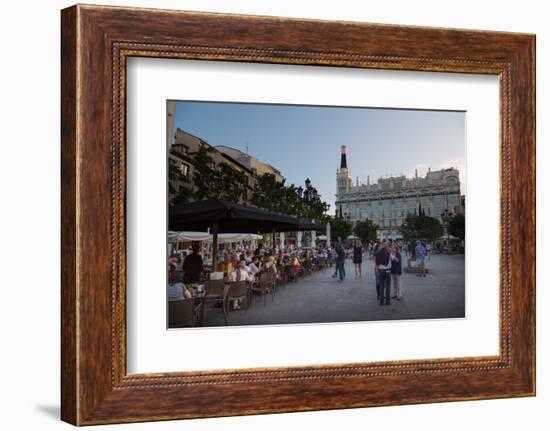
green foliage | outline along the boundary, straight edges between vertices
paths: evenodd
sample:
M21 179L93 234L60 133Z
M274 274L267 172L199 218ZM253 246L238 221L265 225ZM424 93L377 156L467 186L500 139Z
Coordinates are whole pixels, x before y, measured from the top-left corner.
M245 173L235 169L224 161L216 166L210 154L213 149L202 145L195 154L192 161L193 169L192 181L184 177L174 162L170 158L169 173L170 181L189 182L190 188L179 187L179 194L170 183L171 204L193 200L202 200L212 198L217 198L237 203L248 201L248 179ZM329 204L321 200L321 197L310 183L304 192L293 184L286 185L285 180L277 181L275 175L267 173L256 177L252 191L251 202L254 206L268 210L307 220L314 220L319 223L326 222Z
M438 219L423 215L415 215L409 214L406 219L405 223L402 224L401 228L401 232L405 240L418 239L423 239L428 241L432 241L441 236L442 236L444 231Z
M170 201L170 205L174 205L180 203L185 203L189 202L192 198L193 194L191 190L189 188L185 187L180 187L179 191L176 193Z
M281 182L277 182L275 175L267 173L257 177L254 185L252 199L252 203L258 207L272 211L276 211L281 202L286 198L286 193L284 184L284 180Z
M208 153L213 150L201 145L194 156L193 165L194 166L193 179L194 191L193 196L195 200L203 200L217 196L217 187L219 184L219 174L214 168L214 162Z
M464 214L456 214L451 216L449 220L448 229L449 234L458 238L464 241L465 235L465 218Z
M367 242L376 240L377 236L377 229L380 227L371 221L372 220L367 219L364 221L360 221L356 223L354 230L355 235L360 238L363 243L367 243Z
M286 185L285 180L278 182L273 174L266 173L257 177L254 186L252 198L252 202L255 206L276 212L307 220L314 220L320 223L327 220L326 213L330 205L322 201L319 194L310 193L306 199L305 193L300 193L300 190L294 184ZM309 190L315 190L311 185Z
M168 175L169 179L168 185L169 187L169 193L171 197L169 203L171 205L178 203L184 203L189 201L192 197L192 192L190 186L190 181L187 177L183 175L180 169L177 165L173 159L169 159ZM178 189L175 189L174 182L180 184ZM182 185L181 183L185 183L187 185Z
M218 179L217 177L218 185L214 193L212 193L211 197L217 197L232 202L238 203L246 198L247 188L247 177L243 172L235 170L228 163L219 163Z
M345 220L341 218L330 218L329 222L331 226L331 239L336 240L339 236L343 240L347 238L352 232L352 227L351 223L350 223Z

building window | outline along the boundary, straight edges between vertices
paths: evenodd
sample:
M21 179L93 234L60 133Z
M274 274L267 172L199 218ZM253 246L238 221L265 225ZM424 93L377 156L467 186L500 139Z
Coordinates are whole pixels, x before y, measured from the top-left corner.
M180 171L182 175L186 178L188 178L189 174L189 165L182 163L180 167Z

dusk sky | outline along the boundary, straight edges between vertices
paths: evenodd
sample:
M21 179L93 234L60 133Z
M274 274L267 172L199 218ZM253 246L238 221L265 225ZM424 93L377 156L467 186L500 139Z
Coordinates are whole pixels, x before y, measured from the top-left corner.
M372 184L381 176L400 173L413 177L415 169L423 176L429 167L433 170L451 166L460 169L461 189L465 190L465 112L404 110L369 108L358 108L207 102L177 102L174 126L199 137L213 146L222 145L234 147L246 152L247 146L249 154L279 169L288 184L303 185L304 180L309 177L323 199L331 205L330 212L334 211L336 183L336 170L339 165L341 145L346 145L348 166L352 172L354 186L358 176L360 182L366 183L368 175Z

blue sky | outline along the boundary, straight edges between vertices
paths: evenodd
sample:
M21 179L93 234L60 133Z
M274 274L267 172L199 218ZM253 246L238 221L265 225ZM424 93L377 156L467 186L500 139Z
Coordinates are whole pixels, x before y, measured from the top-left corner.
M424 175L429 167L433 170L452 166L460 169L461 182L465 180L465 112L434 111L289 105L255 104L209 102L177 102L174 125L205 140L211 145L228 145L246 152L247 144L249 154L272 165L281 171L288 184L302 184L308 176L326 202L331 204L331 213L334 209L336 182L335 175L340 159L340 145L346 145L348 166L352 170L353 184L358 176L361 182L366 182L369 175L371 183L381 176L401 173L411 176L417 168L420 175Z

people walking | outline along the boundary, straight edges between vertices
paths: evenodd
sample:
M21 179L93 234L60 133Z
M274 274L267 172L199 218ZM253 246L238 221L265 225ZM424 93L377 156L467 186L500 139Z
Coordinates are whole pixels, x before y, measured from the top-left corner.
M331 250L332 259L334 259L335 268L334 269L334 274L331 276L334 278L338 277L338 265L337 263L338 259L338 255L337 248L338 250L338 245L341 244L341 237L337 237L337 242L334 247L334 250Z
M393 287L394 295L391 297L400 301L402 292L401 291L402 260L398 245L393 245L391 255L391 279Z
M374 265L375 281L377 297L378 301L380 298L380 280L378 268L376 262L376 256L379 250L379 244L377 241L376 243L372 245L372 257L374 260Z
M425 267L425 261L424 263L425 257L426 249L420 241L417 241L416 244L415 252L416 258L416 262L419 269L417 276L421 276L424 277L426 276Z
M361 268L362 262L363 248L361 242L359 241L354 244L353 253L353 261L355 268L355 275L356 279L358 278L362 278L362 266Z
M386 242L383 242L375 258L376 270L378 274L379 282L379 295L380 305L390 305L391 273L391 265L392 261L390 252L388 250Z

